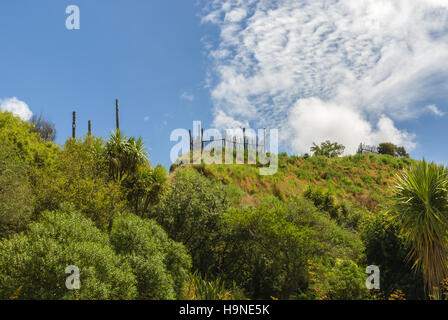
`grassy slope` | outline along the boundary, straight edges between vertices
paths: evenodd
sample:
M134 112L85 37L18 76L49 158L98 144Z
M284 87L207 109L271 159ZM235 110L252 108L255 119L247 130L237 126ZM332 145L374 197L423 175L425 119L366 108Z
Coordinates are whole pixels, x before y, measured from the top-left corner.
M276 175L270 176L260 176L258 167L247 165L183 165L176 170L197 170L205 176L223 183L229 191L232 204L236 206L259 205L265 199L276 197L283 200L296 196L301 196L308 187L319 188L332 194L338 203L349 203L356 207L363 207L372 212L376 212L388 206L388 198L392 191L394 176L414 161L409 159L398 159L385 155L357 155L331 159L323 157L314 157L306 158L279 154L279 169Z

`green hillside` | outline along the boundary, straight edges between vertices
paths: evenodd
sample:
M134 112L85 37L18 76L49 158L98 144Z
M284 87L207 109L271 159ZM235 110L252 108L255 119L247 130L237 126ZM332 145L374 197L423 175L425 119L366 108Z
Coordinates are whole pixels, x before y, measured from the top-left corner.
M338 203L347 203L359 208L364 208L372 212L377 212L388 207L390 197L393 187L395 175L405 168L409 166L416 161L408 158L397 158L387 155L368 154L349 156L338 158L327 158L322 156L310 157L289 156L284 153L279 155L279 171L274 175L260 175L257 166L243 165L185 165L176 170L189 170L194 169L210 179L221 182L233 195L232 202L235 206L256 205L261 203L263 199L275 197L284 201L294 197L302 196L308 188L324 193L331 194Z
M417 241L428 236L441 239L435 232L446 234L444 215L438 215L435 231L422 224L425 229L418 229L421 212L434 205L436 214L447 207L446 169L410 159L371 154L331 158L320 156L302 157L279 154L279 171L273 176L261 176L256 165L173 165L169 175L163 166L153 166L148 159L143 141L115 131L106 141L93 136L67 140L63 146L45 140L36 128L7 112L0 112L0 284L0 299L344 299L426 299L423 277L433 285L445 278L444 245L439 246L441 257L423 262L425 268L412 270L413 261L406 258L412 250L426 248ZM430 177L430 184L411 181L431 201L427 207L411 193L409 202L397 198L397 174L406 173L405 177ZM67 266L77 266L82 272L82 284L78 290L66 290ZM376 265L381 270L381 289L366 289L366 267ZM429 268L435 260L441 268L434 282ZM446 297L446 285L440 288L438 298ZM422 168L432 174L420 174Z
M235 222L230 218L231 224L244 225L245 230L263 228L262 223L267 215L272 215L264 223L295 228L299 233L305 230L308 234L307 246L309 250L307 264L308 277L306 291L292 296L296 298L330 299L403 298L415 299L424 297L421 275L413 272L406 258L408 247L399 236L397 230L388 223L387 211L391 208L396 176L419 161L406 158L397 158L387 155L367 154L342 157L338 158L289 156L284 153L279 155L279 170L274 176L259 175L259 168L254 165L190 165L172 166L170 177L172 184L185 177L197 176L207 180L218 189L225 193L226 200L233 209L231 214L242 220ZM365 269L367 265L379 265L382 269L383 290L376 292L368 292L364 289ZM243 234L231 235L231 241ZM244 240L246 245L250 238Z

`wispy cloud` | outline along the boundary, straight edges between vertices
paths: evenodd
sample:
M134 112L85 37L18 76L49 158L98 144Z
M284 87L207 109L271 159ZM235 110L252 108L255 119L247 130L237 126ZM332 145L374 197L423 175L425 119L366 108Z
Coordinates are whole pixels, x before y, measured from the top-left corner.
M433 104L431 105L426 106L426 110L427 110L435 115L439 117L441 117L445 115L445 113L440 110L439 109L436 105Z
M190 101L190 102L194 101L194 95L192 94L190 94L184 91L184 92L181 93L180 98L183 100Z
M0 99L0 110L4 111L8 111L19 117L23 120L27 121L31 119L32 115L32 112L27 104L27 103L24 102L15 97L10 98Z
M145 123L146 122L150 120L150 117L149 116L145 116L144 119Z
M204 10L202 22L216 24L220 30L220 42L208 51L212 63L209 82L215 109L215 125L225 126L249 123L255 126L280 128L284 142L295 152L306 152L313 143L327 139L336 140L346 145L348 152L354 152L361 141L374 144L387 140L414 149L416 136L396 124L403 120L419 116L424 112L420 102L441 91L448 81L448 2L441 0L374 0L352 1L320 0L310 1L288 0L217 0L209 3Z

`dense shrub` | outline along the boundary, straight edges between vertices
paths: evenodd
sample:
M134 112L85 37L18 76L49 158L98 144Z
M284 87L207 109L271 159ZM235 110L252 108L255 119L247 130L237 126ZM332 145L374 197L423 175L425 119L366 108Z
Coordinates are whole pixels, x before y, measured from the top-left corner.
M336 220L339 220L341 213L341 205L336 204L334 196L328 191L318 188L314 188L308 187L304 193L304 196L308 199L312 200L315 206L321 210L329 213L331 217Z
M5 145L0 153L0 238L14 233L24 229L29 221L32 213L32 201L33 197L28 179L28 167L24 162L17 154L11 146Z
M366 216L361 225L361 237L365 245L367 265L376 265L380 268L381 276L381 290L386 298L395 291L399 290L403 291L407 299L419 299L425 297L421 272L415 274L406 258L410 248L399 235L397 227L390 222L386 214L382 213L376 216Z
M131 299L136 297L136 280L128 263L115 254L109 243L107 235L100 232L93 223L71 208L66 207L56 212L48 212L42 215L38 222L32 223L27 231L0 242L0 299L14 298L19 299ZM65 284L68 276L65 272L66 268L72 265L77 266L80 271L80 278L81 282L79 290L68 290Z
M128 206L133 212L141 217L146 217L149 212L150 206L157 205L167 190L167 174L166 170L163 166L159 165L153 168L147 163L144 165L140 165L134 174L129 176L122 182L127 191Z
M54 164L44 169L36 170L32 176L34 192L36 196L36 209L37 213L47 210L56 210L62 202L71 203L95 222L98 227L103 230L110 228L114 216L126 208L126 193L120 184L113 181L109 178L107 163L102 156L103 144L102 140L94 137L88 137L83 140L69 139Z
M368 292L365 286L365 282L366 276L363 269L354 262L349 260L336 259L332 264L328 266L320 264L316 264L309 260L309 269L311 274L309 287L306 295L298 296L301 298L324 300L355 300L366 299L368 295Z
M170 237L176 241L181 242L186 246L193 258L193 267L202 273L206 274L216 267L215 262L216 257L214 250L215 243L220 235L220 226L222 219L227 207L226 195L218 185L203 177L194 171L185 171L177 173L172 182L170 192L161 202L159 206L155 209L154 216L157 221L164 227Z
M188 255L183 245L170 240L164 230L152 220L145 220L133 215L119 216L115 221L110 236L110 240L115 251L129 261L131 265L138 282L138 299L175 299L183 295L185 288L185 284L188 279L191 266L191 259Z
M225 282L219 277L213 280L208 280L206 277L204 278L196 272L190 275L190 279L188 285L188 291L184 298L188 300L244 300L245 297L242 291L237 287L234 281L231 286L227 286Z
M352 233L339 227L336 222L331 220L327 213L319 212L310 201L302 200L296 200L285 203L278 201L256 208L250 208L235 210L227 217L223 232L226 236L223 246L223 259L220 263L222 273L226 279L236 281L245 291L248 296L255 299L275 297L283 299L302 297L314 298L309 291L309 286L313 284L308 268L308 260L314 260L329 269L335 265L337 259L355 262L362 254L362 245L359 239ZM358 295L359 286L351 285L346 288L347 294ZM330 281L324 273L319 281Z
M309 236L306 230L301 230L285 219L281 212L270 212L262 209L256 210L244 209L233 213L229 216L225 229L227 233L224 256L222 263L222 269L227 279L236 281L238 285L244 288L249 297L257 299L269 299L271 296L286 299L300 288L305 288L307 280L306 263L310 250Z
M47 142L43 143L37 136L37 134L31 132L33 127L30 123L23 121L18 117L14 116L12 113L0 111L0 141L2 148L8 145L13 149L24 163L39 167L50 164L53 162L57 154L58 148L53 142Z

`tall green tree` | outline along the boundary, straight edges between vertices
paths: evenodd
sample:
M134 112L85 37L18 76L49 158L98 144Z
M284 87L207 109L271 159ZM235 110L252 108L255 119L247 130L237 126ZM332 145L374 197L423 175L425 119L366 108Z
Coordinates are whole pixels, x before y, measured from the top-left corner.
M395 157L397 154L397 147L395 144L386 142L387 143L380 143L378 147L378 153L380 154L384 154L389 155Z
M221 235L220 229L223 217L227 209L228 204L226 199L226 195L217 183L212 182L198 173L187 171L184 172L180 171L173 178L170 191L167 195L154 210L154 217L164 228L172 239L176 241L181 242L188 248L193 260L193 267L198 270L203 274L206 274L212 270L216 269L216 253L214 249L218 240Z
M396 148L396 153L398 157L407 158L409 158L409 154L403 146L399 147Z
M122 182L126 177L136 173L139 165L148 161L144 149L144 144L141 138L136 139L132 137L128 138L119 131L121 130L117 130L111 134L105 148L105 156L109 164L109 168L110 174L116 182Z
M167 180L167 174L166 170L163 166L159 165L153 168L148 164L140 166L135 174L126 178L123 182L124 187L128 190L127 198L130 209L137 215L145 218L149 211L150 206L157 205L161 199L167 192L168 187Z
M314 143L310 150L312 151L315 156L323 156L331 158L339 157L340 156L344 153L345 148L346 147L336 142L332 142L328 140L324 142L322 142L320 146Z
M413 261L413 268L421 269L427 290L431 293L437 295L439 283L448 275L448 244L447 240L448 224L448 181L447 170L442 166L424 161L407 170L398 177L394 197L394 206L392 212L392 217L398 224L400 232L411 246L408 258Z

